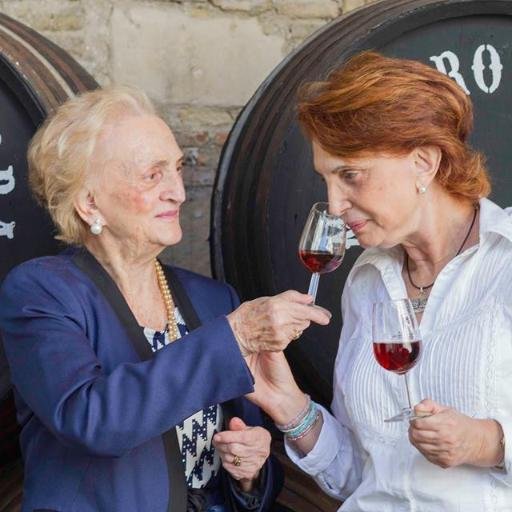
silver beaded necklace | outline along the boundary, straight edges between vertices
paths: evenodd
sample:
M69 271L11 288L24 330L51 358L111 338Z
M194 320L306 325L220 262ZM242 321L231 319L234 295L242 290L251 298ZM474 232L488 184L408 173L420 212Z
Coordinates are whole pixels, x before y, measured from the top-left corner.
M415 313L423 313L426 307L428 299L426 291L433 287L435 280L430 284L425 286L420 286L416 285L412 279L409 267L409 259L406 251L405 262L405 266L408 278L410 283L415 289L419 290L419 297L410 300ZM478 209L478 205L475 205L474 212L471 224L467 233L460 247L454 257L458 256L461 252L467 241L471 233L476 220Z

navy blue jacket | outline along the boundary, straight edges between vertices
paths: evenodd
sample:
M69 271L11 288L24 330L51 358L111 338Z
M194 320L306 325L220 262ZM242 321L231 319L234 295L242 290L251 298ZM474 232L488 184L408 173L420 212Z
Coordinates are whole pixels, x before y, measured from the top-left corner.
M251 425L261 424L260 411L242 396L253 390L253 379L241 355L225 315L238 305L236 294L226 285L181 269L175 269L203 325L186 336L156 352L152 360L141 362L122 325L109 304L93 283L73 262L70 254L35 259L16 267L6 278L0 291L0 327L10 368L21 430L20 440L25 469L23 512L44 509L69 512L166 512L169 499L168 473L161 434L197 411L211 405L232 400L230 410ZM266 483L260 511L268 510L280 488L282 474L270 458L265 467Z

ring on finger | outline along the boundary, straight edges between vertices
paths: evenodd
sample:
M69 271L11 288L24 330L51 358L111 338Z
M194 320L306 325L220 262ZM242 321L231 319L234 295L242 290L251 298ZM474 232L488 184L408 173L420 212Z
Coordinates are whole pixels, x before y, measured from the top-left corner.
M294 332L294 334L291 339L291 340L295 340L299 339L302 334L303 331L299 329L296 329Z
M234 466L238 467L241 466L241 458L237 455L235 455L233 461Z

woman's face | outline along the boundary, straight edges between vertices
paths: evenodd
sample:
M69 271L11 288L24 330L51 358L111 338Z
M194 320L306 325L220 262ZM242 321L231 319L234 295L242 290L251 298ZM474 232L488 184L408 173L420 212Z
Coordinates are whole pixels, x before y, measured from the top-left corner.
M333 156L325 151L317 142L313 140L314 167L326 183L331 211L342 215L344 221L353 231L362 247L392 247L400 243L418 227L420 219L420 202L417 189L418 177L424 163L415 151L405 156L397 156L378 155L348 160Z
M183 156L170 129L160 118L150 115L122 117L106 127L99 139L93 164L97 166L97 172L93 174L94 203L105 224L105 234L143 251L145 247L152 246L156 249L178 243L182 236L180 224L180 208L185 199L185 193L182 176Z

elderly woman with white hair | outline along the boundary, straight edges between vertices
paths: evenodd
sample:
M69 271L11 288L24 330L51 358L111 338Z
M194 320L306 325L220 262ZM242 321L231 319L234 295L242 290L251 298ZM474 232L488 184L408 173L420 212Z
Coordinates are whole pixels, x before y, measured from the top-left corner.
M242 396L253 391L253 379L245 360L258 350L280 350L312 322L329 323L329 313L309 305L309 296L291 291L241 304L230 287L182 269L165 266L157 257L164 249L181 241L180 208L186 197L183 182L183 155L169 127L156 114L146 95L126 87L92 91L67 102L38 130L28 150L31 189L50 213L60 239L72 246L61 255L38 258L16 267L4 281L0 294L0 326L11 372L21 430L20 438L25 467L23 510L157 512L195 510L222 511L269 510L281 486L281 471L269 455L270 435L261 425L260 411Z

